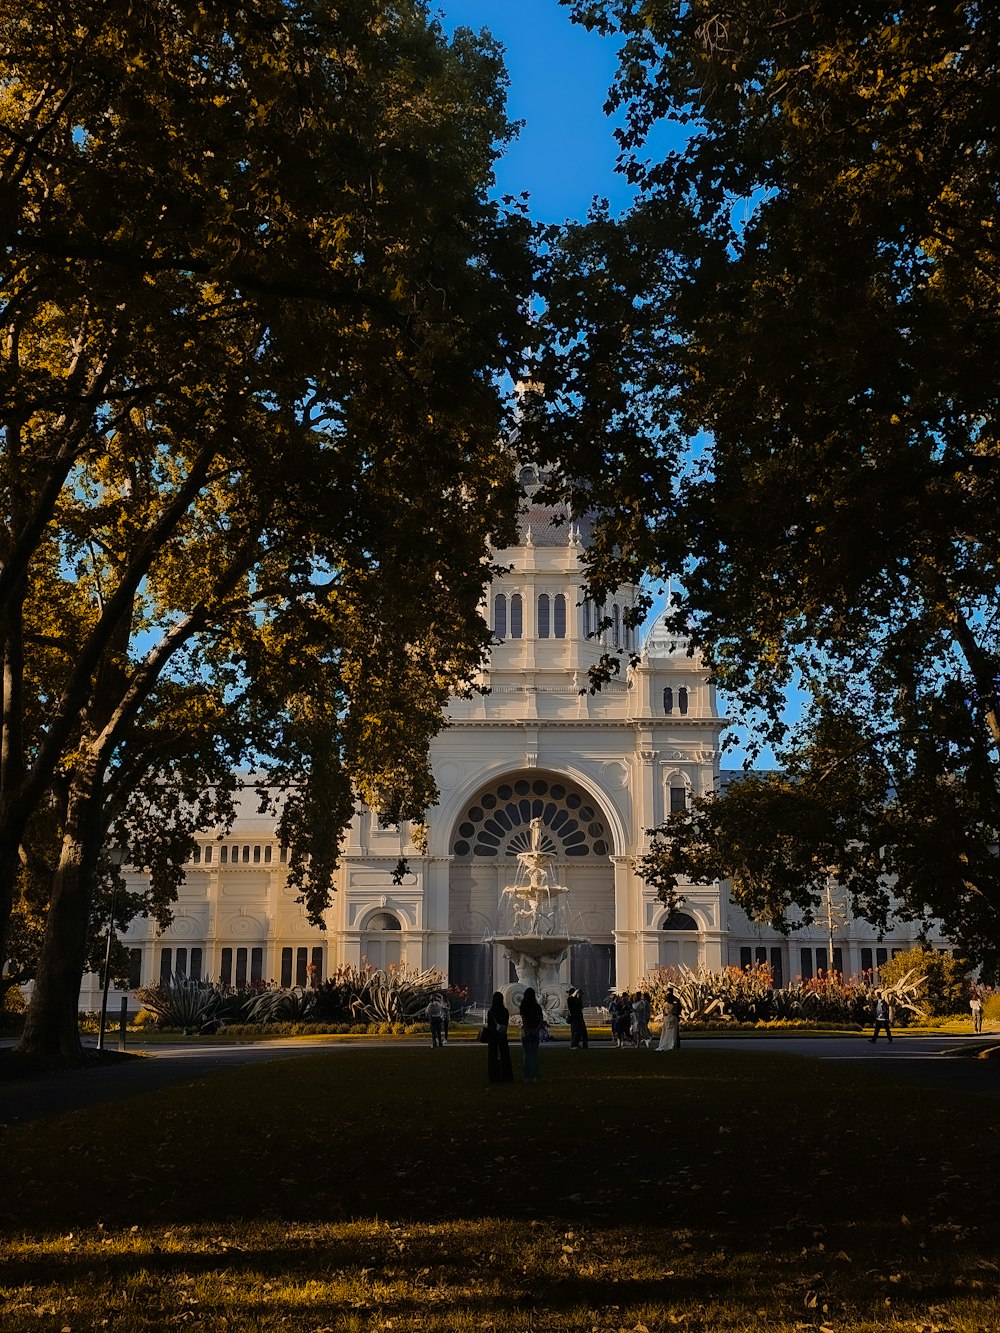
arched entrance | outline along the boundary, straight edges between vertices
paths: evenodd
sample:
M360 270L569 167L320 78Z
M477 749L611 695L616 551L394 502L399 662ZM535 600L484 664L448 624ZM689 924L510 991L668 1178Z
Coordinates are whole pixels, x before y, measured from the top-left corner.
M569 885L574 917L586 942L576 945L565 968L590 1005L602 1002L614 980L614 888L612 836L605 817L596 801L572 779L530 772L498 779L469 801L456 822L451 843L452 859L449 904L449 978L453 984L468 987L472 1003L486 1003L495 988L514 979L500 949L491 943L500 896L516 871L517 854L530 848L532 819L542 820L542 849L555 854L559 882Z
M367 961L373 968L386 972L391 967L398 966L402 960L402 926L397 916L387 911L379 911L372 915L365 924L361 938L361 954L363 961Z
M659 961L661 967L678 967L682 964L696 971L700 962L699 929L698 922L688 913L677 911L665 918L661 924L662 932L659 943Z

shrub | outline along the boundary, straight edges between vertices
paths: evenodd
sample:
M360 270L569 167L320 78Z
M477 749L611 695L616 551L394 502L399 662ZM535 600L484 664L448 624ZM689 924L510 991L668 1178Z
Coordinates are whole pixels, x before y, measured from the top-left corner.
M967 1012L970 993L969 977L965 965L952 957L929 948L920 948L900 953L879 967L879 987L890 991L909 972L925 979L918 993L921 1005L931 1017L935 1017Z

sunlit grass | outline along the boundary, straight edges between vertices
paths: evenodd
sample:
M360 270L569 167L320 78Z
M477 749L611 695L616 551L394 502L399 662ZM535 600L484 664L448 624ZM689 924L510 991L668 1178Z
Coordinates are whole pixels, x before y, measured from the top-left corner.
M742 1330L982 1330L1000 1327L995 1099L930 1093L886 1083L876 1062L855 1065L710 1049L666 1056L645 1052L543 1050L543 1083L489 1088L481 1049L343 1049L238 1070L154 1096L14 1127L5 1133L7 1243L0 1268L0 1326L12 1333L33 1329L445 1330Z

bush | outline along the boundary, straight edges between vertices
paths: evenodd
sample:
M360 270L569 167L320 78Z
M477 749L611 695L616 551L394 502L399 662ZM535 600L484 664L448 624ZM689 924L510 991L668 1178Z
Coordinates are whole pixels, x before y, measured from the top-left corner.
M920 948L900 953L879 967L879 986L885 989L891 988L909 971L915 971L916 976L926 978L918 991L919 998L928 1015L934 1017L967 1013L970 994L970 980L965 965L952 957L929 948Z

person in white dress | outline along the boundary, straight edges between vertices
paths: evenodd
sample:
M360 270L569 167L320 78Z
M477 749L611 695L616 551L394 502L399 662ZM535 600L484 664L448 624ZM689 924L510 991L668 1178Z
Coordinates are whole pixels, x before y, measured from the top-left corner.
M664 1000L661 1034L657 1048L658 1051L675 1050L679 1048L680 1042L679 1025L682 1006L672 987L668 987Z

